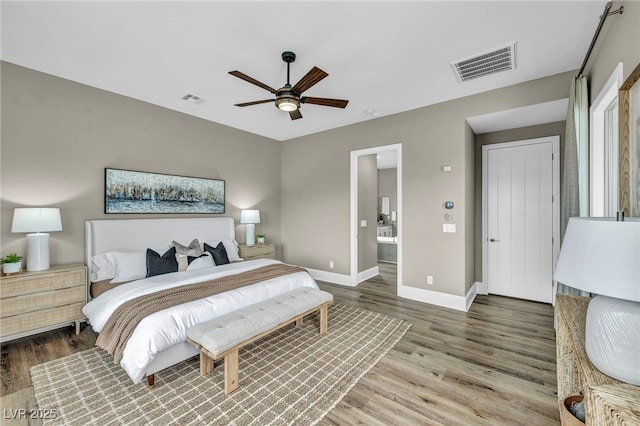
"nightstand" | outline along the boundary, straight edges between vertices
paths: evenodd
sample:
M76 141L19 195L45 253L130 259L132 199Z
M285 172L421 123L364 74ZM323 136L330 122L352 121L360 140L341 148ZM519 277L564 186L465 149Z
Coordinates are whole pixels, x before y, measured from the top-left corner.
M256 244L252 246L248 246L244 244L239 244L239 256L245 260L249 260L262 258L271 259L275 259L275 244L269 243L265 243L261 244Z
M6 341L65 326L75 322L76 334L80 333L80 323L86 319L81 309L87 302L87 268L84 264L54 265L49 269L41 271L19 273L15 275L4 276L0 278L0 340Z

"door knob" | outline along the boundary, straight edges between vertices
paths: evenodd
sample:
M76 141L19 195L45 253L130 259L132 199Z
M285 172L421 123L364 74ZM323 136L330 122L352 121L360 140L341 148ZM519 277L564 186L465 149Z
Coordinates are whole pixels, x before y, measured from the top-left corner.
M493 238L492 238L488 241L493 242L500 242L500 240L497 240Z

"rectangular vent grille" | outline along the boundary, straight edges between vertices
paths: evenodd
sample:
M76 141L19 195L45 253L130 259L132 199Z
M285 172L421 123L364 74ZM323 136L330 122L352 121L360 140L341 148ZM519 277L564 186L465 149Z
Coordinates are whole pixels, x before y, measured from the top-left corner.
M464 82L469 80L487 75L509 70L515 69L515 42L509 45L502 47L471 57L452 62L451 65L459 82Z
M206 101L207 100L203 98L194 94L185 94L181 99L190 103L198 104Z

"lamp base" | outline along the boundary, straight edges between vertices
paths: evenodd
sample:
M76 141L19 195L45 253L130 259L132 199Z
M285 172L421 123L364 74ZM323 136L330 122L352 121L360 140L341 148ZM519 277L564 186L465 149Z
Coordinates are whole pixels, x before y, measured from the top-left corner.
M50 265L49 256L49 233L35 233L27 235L27 271L39 271L49 269Z
M250 224L246 224L245 237L245 243L247 246L251 246L255 245L255 224L249 223Z
M589 302L586 319L585 342L587 356L594 366L604 373L618 380L635 385L640 387L640 356L638 352L640 345L640 302L629 301L598 295Z

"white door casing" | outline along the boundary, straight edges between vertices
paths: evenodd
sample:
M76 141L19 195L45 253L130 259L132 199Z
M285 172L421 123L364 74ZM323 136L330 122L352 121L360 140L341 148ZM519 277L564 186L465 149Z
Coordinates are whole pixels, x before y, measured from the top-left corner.
M489 293L550 303L554 300L555 288L552 276L557 253L559 237L559 136L541 138L483 146L483 288Z
M397 208L396 212L397 236L397 282L398 292L403 286L402 261L403 257L402 242L402 210L402 143L387 145L351 151L350 156L350 266L350 271L349 286L356 286L360 281L358 277L358 228L359 224L358 215L358 157L373 154L390 151L396 153L397 163L396 169L397 177L397 194L396 198Z

